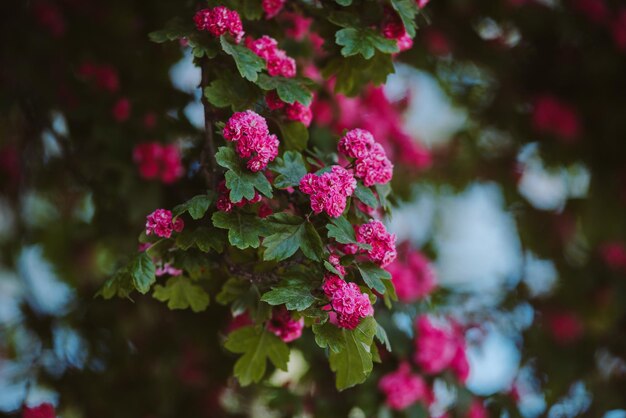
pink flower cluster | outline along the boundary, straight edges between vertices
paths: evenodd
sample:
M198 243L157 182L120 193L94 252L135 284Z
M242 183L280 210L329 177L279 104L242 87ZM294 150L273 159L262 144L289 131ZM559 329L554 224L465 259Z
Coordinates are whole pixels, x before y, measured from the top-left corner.
M339 151L345 155L355 159L355 177L362 178L365 186L368 187L377 184L383 184L387 183L391 180L393 172L393 165L386 155L382 145L376 142L373 136L369 131L357 128L349 131L342 137L339 143Z
M336 218L340 216L345 209L347 202L347 198L352 195L356 187L356 181L351 173L342 167L334 165L331 170L320 175L309 173L302 178L299 185L301 192L310 195L311 205L312 210L317 214L324 211L330 216Z
M383 267L385 267L396 259L397 255L395 244L395 234L390 234L386 229L383 223L377 220L371 220L367 223L363 224L357 229L356 234L357 239L360 243L369 244L372 248L367 251L369 259Z
M269 75L273 76L280 76L288 78L293 78L296 74L296 64L294 59L287 56L286 52L278 47L278 42L273 38L265 35L256 40L249 38L246 39L246 46L258 56L266 62L266 67Z
M283 8L287 0L262 0L262 7L265 13L265 18L270 19L278 15Z
M228 33L235 38L236 42L239 43L244 35L242 22L238 13L223 6L218 6L211 9L202 9L196 12L193 19L197 29L201 31L207 31L213 36L218 37Z
M224 127L223 134L225 139L236 143L236 150L239 156L243 158L249 158L247 162L247 168L256 173L266 168L267 164L275 159L278 153L279 142L276 136L270 133L265 118L250 110L247 111L234 113Z
M432 164L432 158L431 153L405 131L401 115L402 107L406 101L391 103L381 87L370 87L360 97L352 98L332 94L332 85L329 85L329 93L333 98L332 102L316 99L311 106L316 123L322 125L330 125L333 130L338 133L358 127L368 130L385 147L387 154L395 161L401 162L417 169L426 169Z
M387 268L392 277L392 281L394 285L399 300L405 303L412 303L429 295L437 287L437 279L428 259L420 251L408 251L403 262L398 260L390 264Z
M396 40L399 50L404 51L410 49L413 45L413 40L406 31L404 24L396 12L391 9L385 9L385 17L383 23L382 32L385 38Z
M146 235L154 234L163 238L170 238L173 231L180 232L184 229L184 223L182 219L178 218L174 221L172 221L172 212L165 209L157 209L146 217Z
M469 409L467 413L467 418L488 418L489 414L482 401L477 399L473 399L470 405Z
M265 99L267 106L272 110L284 109L285 116L290 120L300 122L308 128L312 119L312 113L310 107L304 105L298 102L294 102L292 105L284 102L280 99L275 91L272 91L266 94Z
M234 207L242 207L248 204L252 204L260 202L262 200L262 196L256 191L253 200L249 200L245 198L238 202L232 202L229 196L230 192L226 185L225 181L222 181L218 186L218 198L216 203L217 209L221 211L226 213L231 212Z
M22 418L55 418L56 414L55 409L53 405L49 403L43 403L37 406L32 407L25 406L22 412Z
M139 167L139 174L145 179L153 179L158 178L164 183L169 184L174 182L180 178L184 173L184 169L181 162L181 156L178 148L175 144L162 145L156 142L149 142L136 145L133 151L133 160Z
M446 369L453 371L461 382L465 382L469 374L469 365L465 351L465 340L462 331L457 323L444 323L439 326L435 326L427 316L423 315L417 318L416 325L417 336L415 343L415 349L414 360L426 373L433 374L440 373Z
M426 383L419 375L412 373L408 363L402 362L397 371L388 374L382 377L378 385L379 390L386 396L386 403L391 409L398 410L403 410L421 400L428 402L430 395L430 391Z
M340 327L350 329L355 329L359 324L362 318L373 315L374 312L369 297L366 293L362 293L358 286L352 282L347 282L335 275L330 274L326 276L323 286L323 290L325 294L329 299L331 308L336 316L336 324Z
M340 257L336 254L330 254L328 260L329 262L341 276L345 276L346 275L346 271L345 267L341 265L340 261Z
M273 311L272 316L267 326L269 331L273 333L285 342L291 342L301 337L304 326L304 317L297 320L293 319L290 312L283 306L282 307Z
M579 134L581 129L579 119L576 110L568 104L553 96L545 95L537 98L534 105L534 111L532 117L534 127L537 132L547 134L554 135L565 141L570 142L575 140Z

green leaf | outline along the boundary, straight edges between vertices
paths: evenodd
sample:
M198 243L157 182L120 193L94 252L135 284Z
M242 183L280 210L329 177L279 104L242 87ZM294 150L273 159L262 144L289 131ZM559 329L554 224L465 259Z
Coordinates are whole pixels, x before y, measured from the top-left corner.
M126 269L122 269L106 281L98 291L95 296L100 296L106 299L110 299L115 296L123 298L129 298L130 293L135 289L130 275Z
M271 77L265 74L261 74L258 76L257 85L264 90L276 90L278 95L281 100L287 103L292 104L297 101L306 106L310 105L312 98L312 93L306 86L307 81L303 79L279 77Z
M260 91L254 84L243 80L233 73L227 72L221 72L218 79L213 80L204 90L204 94L207 99L213 106L222 108L230 106L233 111L242 111L251 108L260 96Z
M361 248L369 250L371 246L367 244L361 243L356 240L356 236L352 224L343 216L339 217L331 220L331 223L327 224L328 236L330 238L334 238L338 242L344 244L356 244Z
M218 48L215 42L212 38L203 37L200 33L195 33L188 36L188 44L192 49L192 55L197 58L201 58L205 56L210 59L214 58L218 53Z
M250 283L237 278L231 277L225 282L220 291L216 296L216 301L220 304L227 305L242 297L250 288Z
M388 309L392 309L392 305L391 302L393 301L397 301L398 299L392 280L384 280L383 283L385 285L386 291L383 296L385 305Z
M258 0L243 0L243 11L244 17L248 20L258 20L263 16L262 2Z
M241 76L249 81L256 82L258 77L258 73L265 68L265 64L263 60L252 52L251 50L243 46L230 43L225 36L221 36L220 41L223 51L227 54L233 57L233 58Z
M286 278L279 284L263 295L260 299L274 306L284 304L288 310L302 311L312 305L316 298L311 293L313 286L311 282L305 279L299 278Z
M264 253L264 260L273 260L280 261L289 258L300 248L305 256L316 261L320 260L321 255L323 251L323 245L320 237L313 225L299 217L283 214L278 214L267 218L272 222L271 227L274 233L268 236L264 239L263 244L266 249Z
M148 292L151 286L156 281L155 272L155 267L149 255L145 252L144 252L137 255L131 262L128 269L132 278L132 281L135 287L140 293L144 294Z
M193 26L186 23L181 17L177 17L166 23L164 29L151 32L148 35L151 41L158 43L162 43L179 39L187 36L193 32Z
M262 219L250 214L242 213L238 211L234 211L230 213L215 212L212 217L213 225L218 228L228 229L228 238L230 243L234 246L240 249L250 248L248 247L257 248L260 244L260 236L265 234L266 230Z
M388 198L391 193L391 188L389 184L386 184L382 185L376 185L376 190L380 200L382 206L385 211L389 211L391 207L390 203L388 199Z
M373 368L371 347L376 330L376 321L371 317L365 317L355 330L340 329L329 323L324 324L320 326L314 325L313 330L315 334L316 341L321 347L330 349L329 359L331 370L336 373L336 386L338 390L343 390L365 381Z
M238 329L230 333L225 343L225 347L231 352L244 354L236 361L234 369L234 374L238 379L242 386L247 386L252 383L256 383L260 382L265 373L268 358L277 368L287 371L287 365L289 357L289 348L281 339L266 330L251 326L247 326Z
M195 246L203 252L208 252L212 249L219 253L223 252L223 243L222 239L216 230L211 229L204 227L200 227L193 231L187 230L180 233L176 238L176 246L184 250L187 250L193 246Z
M344 57L360 54L366 59L371 59L374 55L376 49L387 54L395 53L399 51L396 40L388 39L384 37L376 31L369 28L344 28L337 32L335 38L338 45L343 46L341 52Z
M391 345L386 332L385 330L381 325L377 323L376 326L376 337L381 344L383 344L388 352L392 352Z
M357 198L362 202L368 206L372 208L378 208L378 201L375 195L371 189L358 182L354 193Z
M385 283L384 285L383 280L390 280L391 278L390 273L373 263L368 262L366 263L361 263L357 264L357 268L358 268L364 281L369 288L373 289L382 294L384 294L386 290Z
M309 132L305 125L299 122L289 122L287 123L280 123L279 125L281 132L281 140L287 150L294 150L301 151L306 149L309 138Z
M329 62L322 72L326 79L336 75L335 92L339 93L343 93L349 96L355 96L359 94L366 85L372 84L376 85L383 84L386 80L388 75L394 72L393 60L391 55L377 52L372 59L366 60L362 56L357 55L346 58L337 58Z
M416 27L415 18L418 11L417 3L413 0L391 0L392 7L394 8L400 17L407 32L410 37L414 37L416 33Z
M347 7L345 6L350 6L352 4L352 0L336 0L336 4L337 3L342 6Z
M213 201L213 197L212 192L211 194L199 195L194 196L186 202L175 207L172 212L174 216L180 216L183 212L188 212L193 219L196 220L202 218L206 212Z
M205 292L203 288L197 285L193 284L189 278L183 276L171 277L167 282L166 286L156 285L152 297L162 302L167 302L168 308L172 310L179 309L186 309L190 307L195 312L200 312L205 310L209 304L209 295Z
M245 198L250 200L254 198L255 194L255 189L267 197L272 197L272 188L270 183L262 172L253 173L243 166L240 160L232 149L228 147L220 147L215 157L218 164L223 167L230 169L225 173L226 185L230 192L229 198L234 202L238 202Z
M302 156L300 153L293 151L286 151L281 158L277 158L271 166L270 165L271 170L279 174L274 181L274 186L278 188L285 188L298 186L302 177L308 173Z

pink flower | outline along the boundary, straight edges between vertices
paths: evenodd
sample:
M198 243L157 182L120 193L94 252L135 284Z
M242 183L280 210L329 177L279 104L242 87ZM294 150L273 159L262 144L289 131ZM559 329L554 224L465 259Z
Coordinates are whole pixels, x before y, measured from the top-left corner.
M372 220L367 223L360 226L356 232L356 236L358 241L365 244L369 244L372 248L367 251L370 260L375 262L383 267L389 264L395 260L397 256L397 252L395 246L395 234L389 234L383 223L377 220Z
M285 108L285 114L288 119L294 121L300 122L308 128L310 124L312 119L312 113L310 108L298 102L294 102L293 104L287 104Z
M211 9L202 9L196 12L193 19L197 29L200 31L208 31L211 35L218 37L228 33L235 38L236 42L239 43L244 35L243 27L240 17L237 12L229 9L223 6L218 6Z
M424 380L418 375L411 373L410 366L407 362L402 362L397 371L388 374L382 377L378 384L379 390L385 394L386 398L386 403L391 409L398 410L403 410L417 402L428 398L428 388Z
M466 417L469 418L488 418L489 416L488 412L484 405L481 401L477 399L473 399L471 403L468 411Z
M282 101L279 97L275 90L268 92L265 97L265 101L270 110L277 110L281 109L285 107L285 102Z
M55 409L53 405L49 403L43 403L37 406L31 407L25 406L22 412L22 418L55 418L56 416Z
M426 46L428 50L431 54L439 56L443 56L447 55L452 51L452 47L448 38L446 34L440 30L432 28L424 31L424 41Z
M246 39L246 46L258 56L266 62L266 67L270 76L280 76L288 78L296 77L296 64L294 59L287 56L286 52L283 50L278 48L278 44L276 40L266 35L256 40L250 38Z
M584 325L576 313L568 311L559 311L557 312L551 312L546 314L546 317L548 329L557 343L563 345L568 345L580 339L584 332Z
M172 212L165 209L158 209L146 217L146 235L154 234L160 237L169 238L173 231L181 232L184 227L184 223L182 219L178 218L174 221L172 221Z
M416 2L418 5L418 6L420 9L425 7L429 2L431 0L416 0Z
M300 191L306 194L310 195L312 210L317 214L324 211L330 216L335 218L341 216L346 206L348 197L351 196L356 188L356 181L350 172L339 166L333 166L330 172L326 172L319 175L311 173L306 174L300 181Z
M112 112L114 119L118 122L123 122L127 120L130 116L131 110L131 106L130 101L126 98L120 98L114 105Z
M224 137L226 140L236 143L235 147L239 156L243 158L250 158L247 162L247 168L256 173L266 168L267 164L275 159L278 153L279 142L276 136L270 134L265 119L253 111L249 110L245 112L238 112L232 115L226 124L223 131Z
M339 151L347 156L355 159L355 177L362 178L365 186L368 187L377 184L383 184L387 183L391 180L393 172L393 166L391 162L387 157L383 147L375 141L373 136L370 132L363 129L353 129L345 134L341 139L338 146Z
M383 35L387 38L396 40L400 51L403 51L411 48L413 44L412 38L408 34L402 21L396 12L391 9L385 9L385 17L382 30Z
M461 330L454 324L445 323L438 327L433 325L430 319L427 316L423 315L416 320L416 328L417 334L415 344L415 349L414 360L427 374L438 374L448 368L455 372L460 381L465 382L469 373L469 365L465 353L465 342Z
M183 270L175 268L168 263L163 263L161 266L157 267L155 271L155 275L158 277L165 275L178 276L182 275L183 271Z
M575 140L579 134L581 129L577 113L574 108L553 96L547 95L539 96L535 101L534 110L532 117L534 127L537 132L541 133L554 135L567 142L571 142Z
M341 276L345 276L346 275L346 271L345 267L341 265L340 261L341 261L339 256L335 254L330 254L329 257L329 262Z
M368 316L372 316L374 312L369 297L366 293L362 293L357 285L352 282L347 282L335 275L327 274L323 286L323 291L329 299L331 308L336 316L336 323L340 328L355 329L359 324L361 319Z
M262 7L265 13L265 18L270 19L276 16L283 8L287 0L262 0Z
M600 254L607 266L614 270L626 270L626 245L622 242L615 241L617 242L609 242L605 243L600 246Z
M292 25L286 29L285 33L288 37L299 41L303 39L309 31L312 23L314 19L305 17L297 13L290 12L286 12L281 16Z
M283 306L277 309L274 309L272 316L267 326L269 331L273 333L285 342L291 342L301 337L304 324L304 317L297 320L293 319L290 312Z
M429 261L423 254L418 251L409 251L404 262L397 260L389 265L387 269L391 274L393 283L399 300L405 303L412 303L429 295L437 287L437 282L435 274Z
M184 168L182 164L179 149L175 144L164 145L154 142L144 143L136 145L133 151L133 161L138 164L141 177L148 179L160 178L163 183L170 184L179 179L184 173Z

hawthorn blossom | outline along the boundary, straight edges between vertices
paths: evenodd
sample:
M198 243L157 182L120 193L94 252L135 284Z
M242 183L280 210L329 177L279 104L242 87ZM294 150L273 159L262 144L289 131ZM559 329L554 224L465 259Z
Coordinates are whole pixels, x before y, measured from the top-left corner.
M273 311L272 316L267 325L269 331L273 333L285 342L291 342L301 337L304 324L304 317L297 320L293 319L290 312L283 306L282 307Z
M414 42L407 32L405 27L402 21L396 12L387 8L385 11L385 17L382 29L382 32L385 38L396 40L400 52L410 49Z
M330 216L336 218L340 216L345 209L347 202L347 198L352 195L356 187L356 181L351 173L342 167L336 165L331 167L331 171L320 174L308 173L301 179L299 187L301 192L310 195L311 205L311 209L317 214L324 211Z
M437 287L437 280L433 269L428 259L419 251L409 251L403 262L397 260L386 267L391 275L394 286L399 300L405 303L412 303L425 297L431 293Z
M164 184L171 184L180 178L184 173L184 168L181 161L181 156L178 147L173 144L164 145L154 142L149 142L136 145L133 151L133 160L138 166L141 177L145 179L152 179L159 178Z
M398 410L403 410L421 400L427 400L429 396L429 390L426 383L419 375L412 373L408 363L403 362L396 371L390 373L382 377L378 385L379 390L385 394L386 398L385 402L391 409Z
M488 418L489 416L488 412L483 403L483 402L477 399L473 399L471 403L468 411L466 417L469 418Z
M254 172L260 171L266 168L267 164L275 159L278 153L279 141L275 135L270 134L265 119L261 116L250 110L233 114L226 124L223 131L224 138L229 141L236 143L235 147L239 156L243 158L248 158L247 165L248 169Z
M383 223L377 220L372 220L367 223L362 225L357 229L356 234L357 240L362 243L369 244L372 248L367 251L369 259L383 267L385 267L396 259L397 255L395 244L395 234L389 234L386 229Z
M328 274L325 279L323 286L323 290L330 302L330 307L336 316L336 323L340 328L355 329L359 324L361 319L368 316L372 316L374 312L369 297L366 293L362 293L359 287L354 282L347 282L335 275Z
M309 31L314 19L305 17L300 14L291 12L286 12L282 14L282 18L286 20L290 23L290 27L285 30L285 34L290 38L300 41L303 40Z
M614 270L626 270L626 244L618 241L612 242L607 242L601 245L599 250L602 258L605 264L610 268Z
M346 275L346 271L345 267L341 265L340 261L340 257L336 254L331 253L328 260L329 262L341 276L345 276Z
M89 81L94 81L97 88L113 93L119 89L119 77L117 71L113 66L107 65L97 65L89 61L84 61L77 70L78 75Z
M367 187L377 184L386 184L391 180L393 172L393 165L387 157L382 145L376 142L373 136L369 131L357 128L347 132L340 140L338 148L340 152L347 156L355 159L355 177L363 179L363 183Z
M43 403L39 405L34 407L24 406L22 413L22 418L55 418L56 414L54 406L50 403Z
M181 232L184 227L183 219L179 218L173 221L171 211L164 209L157 209L146 217L146 235L154 234L163 238L170 238L173 231L177 232Z
M461 331L457 325L453 323L445 323L435 326L427 315L421 315L416 322L416 334L414 361L418 365L428 374L436 374L440 373L446 369L452 370L461 382L465 382L469 374L469 365L465 351L465 341Z
M292 105L284 102L280 99L275 91L269 91L265 97L265 101L268 107L272 110L277 110L284 109L284 113L287 119L294 121L300 122L307 127L309 126L312 120L312 112L310 106L306 106L298 102L294 102Z
M293 78L296 74L296 64L294 59L288 56L284 50L278 48L278 42L273 38L265 35L256 40L250 38L246 39L246 45L249 49L266 62L266 67L269 75L274 77L276 76L280 76L288 78Z
M278 15L283 8L287 0L262 0L262 7L265 13L265 18L270 19Z
M584 332L584 325L578 315L574 312L562 310L564 311L557 311L546 313L546 323L549 331L555 342L562 345L567 345L575 342L581 338Z
M200 31L207 31L213 36L218 37L228 33L235 38L236 42L239 43L244 35L241 19L238 13L223 6L218 6L211 9L202 9L196 12L193 19L197 29Z

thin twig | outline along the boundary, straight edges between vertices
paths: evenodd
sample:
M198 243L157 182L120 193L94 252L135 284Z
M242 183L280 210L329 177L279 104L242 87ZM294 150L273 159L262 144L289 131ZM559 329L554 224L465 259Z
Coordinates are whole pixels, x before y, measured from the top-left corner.
M216 153L216 149L214 141L213 125L214 121L214 113L211 105L204 94L204 89L209 86L210 80L209 61L205 56L201 61L201 81L202 97L201 101L204 109L205 124L205 142L201 157L202 168L207 186L213 190L217 190L217 166L215 157Z

